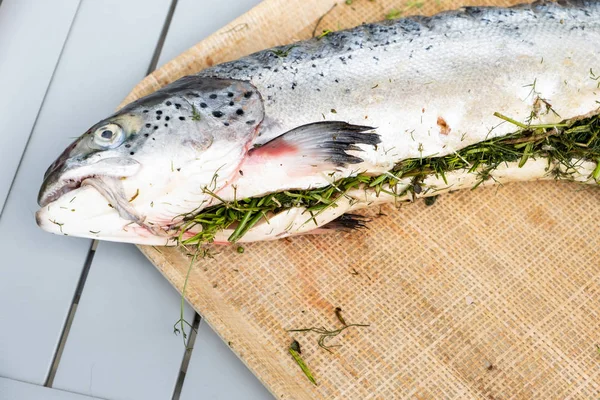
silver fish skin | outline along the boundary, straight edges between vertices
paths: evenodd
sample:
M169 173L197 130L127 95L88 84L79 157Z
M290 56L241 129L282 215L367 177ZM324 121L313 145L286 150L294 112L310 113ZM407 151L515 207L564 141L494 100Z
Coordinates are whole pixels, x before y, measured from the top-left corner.
M413 17L365 25L295 44L262 51L182 79L130 105L92 127L64 152L48 171L40 192L40 210L36 216L39 225L50 232L143 244L174 244L173 237L181 217L217 203L290 189L306 189L330 185L334 180L360 173L382 175L403 159L446 155L483 140L515 132L515 126L494 116L495 111L521 122L547 124L598 113L600 97L600 1L579 0L568 2L539 2L509 8L471 7L427 17ZM246 235L246 240L265 240L308 231L302 209L282 213L280 223L260 226ZM508 165L501 181L544 179L548 172L532 161L519 170ZM324 225L344 212L372 203L394 200L384 197L354 203L322 215L318 225ZM595 165L584 161L576 180L587 182ZM469 182L465 171L456 171L456 188ZM299 229L289 229L291 222Z

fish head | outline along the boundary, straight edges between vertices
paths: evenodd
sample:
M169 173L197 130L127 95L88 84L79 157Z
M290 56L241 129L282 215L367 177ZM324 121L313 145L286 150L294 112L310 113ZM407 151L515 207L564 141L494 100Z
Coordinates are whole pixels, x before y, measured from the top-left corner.
M116 113L95 124L68 147L46 171L38 198L40 209L36 214L36 221L42 229L56 234L153 245L172 244L178 228L188 215L213 203L219 190L232 182L257 133L264 114L262 99L254 86L244 81L188 76L126 106Z

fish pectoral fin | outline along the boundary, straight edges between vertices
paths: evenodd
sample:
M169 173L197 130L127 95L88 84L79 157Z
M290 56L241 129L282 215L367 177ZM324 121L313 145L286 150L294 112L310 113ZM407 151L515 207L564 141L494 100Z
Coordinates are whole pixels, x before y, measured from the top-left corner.
M286 235L290 237L295 236L329 234L337 232L344 232L348 233L364 229L368 229L367 223L372 220L361 215L347 213L323 225L307 231Z
M373 132L375 128L367 126L354 125L340 121L323 121L300 126L285 133L259 147L250 150L249 157L258 161L276 161L282 167L296 169L306 167L315 171L322 171L364 162L360 157L348 153L349 151L358 152L362 151L358 145L370 145L375 146L381 142L379 135Z
M368 229L367 223L371 221L370 219L361 215L355 214L347 213L316 229L330 232L333 231L338 231L349 232L362 229ZM307 233L313 233L311 230Z

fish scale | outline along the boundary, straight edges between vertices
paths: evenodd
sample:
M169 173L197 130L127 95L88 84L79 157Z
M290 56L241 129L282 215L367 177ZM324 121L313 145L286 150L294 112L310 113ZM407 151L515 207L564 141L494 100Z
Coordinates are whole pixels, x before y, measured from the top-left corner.
M600 73L600 1L580 0L567 2L539 2L509 8L469 7L428 17L412 17L364 25L301 42L258 52L234 61L220 64L179 80L150 95L136 101L92 127L62 154L49 170L40 192L41 209L36 216L39 225L50 232L144 244L175 244L182 223L206 209L272 193L328 187L352 176L386 177L404 161L449 156L478 143L512 134L528 124L548 126L597 114L600 100L596 70ZM407 200L480 184L482 168L460 168L441 177L430 172L417 185L412 178L398 178L382 192L362 187L351 189L336 199L336 205L310 218L315 224L307 224L307 207L284 207L266 221L253 214L253 226L240 240L265 240L309 232L318 226L326 226L341 215L372 204ZM487 172L484 184L560 177L595 184L596 160L576 159L568 166L542 156L529 161L525 152L522 161L511 159ZM246 223L251 214L216 235L215 240L225 242ZM61 206L77 193L77 215L66 213ZM197 223L186 232L186 239L194 236L207 226Z
M506 135L516 129L493 115L497 111L523 122L531 113L535 97L532 93L533 83L540 97L552 104L553 112L542 115L532 123L556 123L595 110L600 97L590 71L597 67L600 72L600 3L594 0L558 3L543 2L506 9L477 7L443 13L433 17L416 17L365 25L346 31L331 33L320 39L314 39L294 47L285 46L256 53L240 60L219 65L200 72L197 76L222 77L249 80L265 98L265 123L259 143L268 141L298 126L321 120L342 120L350 123L374 125L383 142L377 151L365 146L360 156L366 164L350 166L340 177L362 168L375 174L387 172L400 160L413 157L442 156L490 137ZM251 196L292 187L261 184L250 176L238 185ZM305 187L323 186L331 182L330 178L312 177L302 182ZM277 51L287 51L286 57L277 56Z

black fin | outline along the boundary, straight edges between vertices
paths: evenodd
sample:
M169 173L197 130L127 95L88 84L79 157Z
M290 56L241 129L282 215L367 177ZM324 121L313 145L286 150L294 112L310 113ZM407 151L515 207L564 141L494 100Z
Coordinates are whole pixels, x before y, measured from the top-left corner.
M297 158L299 163L311 165L316 165L326 163L332 164L338 167L360 163L363 159L347 153L347 151L361 151L357 144L376 145L381 142L379 135L372 132L375 128L367 126L359 126L340 121L323 121L300 126L285 133L257 148L251 150L250 153L265 154L285 154L287 149L297 150L297 154L289 154L289 156Z
M339 231L345 231L347 232L362 229L368 229L367 223L371 221L370 219L365 217L361 215L353 214L343 214L343 215L328 223L320 227L320 229L334 230Z

